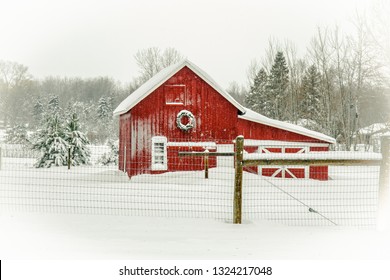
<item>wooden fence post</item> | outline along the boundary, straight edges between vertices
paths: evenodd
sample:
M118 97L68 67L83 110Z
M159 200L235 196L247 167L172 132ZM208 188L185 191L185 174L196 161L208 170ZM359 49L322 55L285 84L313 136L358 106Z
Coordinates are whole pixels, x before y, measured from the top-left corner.
M68 169L69 171L71 164L71 149L69 146L68 151L68 162L67 160Z
M236 139L235 144L236 148L235 155L235 182L234 191L233 214L233 223L236 224L241 224L242 216L242 190L243 168L243 155L244 137L240 135Z
M208 173L209 169L208 171L209 167L209 159L208 155L205 155L204 158L204 163L205 175L205 179L208 179L209 175L208 177L209 173L208 175L209 171ZM209 152L207 148L205 152L206 153L208 153Z
M124 146L123 159L123 172L126 173L127 173L126 166L126 159L127 161L126 156L126 145Z
M390 200L390 165L390 136L382 136L381 139L381 146L382 162L380 167L379 190L378 213L378 227L383 228L390 226L390 204L389 206Z

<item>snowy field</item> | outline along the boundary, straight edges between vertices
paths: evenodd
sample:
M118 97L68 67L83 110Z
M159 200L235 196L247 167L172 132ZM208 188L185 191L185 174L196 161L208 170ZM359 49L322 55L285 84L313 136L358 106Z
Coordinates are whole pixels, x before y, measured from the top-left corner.
M88 214L170 217L186 218L209 218L230 222L232 218L234 173L234 168L210 168L209 179L204 179L203 171L193 172L175 172L158 175L141 175L128 179L127 175L117 170L116 166L91 166L73 167L69 170L65 167L53 167L48 169L32 167L34 159L3 158L2 169L0 173L0 206L3 211ZM326 181L295 179L284 179L264 177L245 172L243 182L243 219L248 221L259 220L273 221L288 225L315 226L344 226L371 227L375 226L378 195L378 175L379 171L377 167L330 167L330 180Z
M330 167L330 181L267 178L245 172L243 186L243 225L232 225L234 168L211 168L209 179L203 179L203 172L176 172L157 175L144 175L136 176L130 179L115 167L94 166L73 167L69 170L65 167L54 167L47 169L39 169L32 167L35 159L11 158L4 157L0 174L0 221L2 229L0 235L0 257L15 258L118 258L151 259L156 258L179 259L253 259L260 258L283 259L348 259L352 258L367 259L390 258L389 233L375 230L378 189L378 167Z
M155 259L204 259L265 259L338 260L351 259L355 260L382 259L390 259L390 232L336 227L300 227L288 226L257 220L238 225L210 219L145 217L72 214L26 214L22 213L4 214L0 215L0 259Z

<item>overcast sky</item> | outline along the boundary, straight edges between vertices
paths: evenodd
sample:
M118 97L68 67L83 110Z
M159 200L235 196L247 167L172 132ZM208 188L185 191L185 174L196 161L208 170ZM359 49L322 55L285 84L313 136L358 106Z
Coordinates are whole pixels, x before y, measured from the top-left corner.
M348 29L355 10L363 10L369 6L370 0L253 0L224 1L202 0L159 0L141 0L137 1L113 0L66 0L62 1L46 0L0 0L0 60L16 61L29 67L31 74L38 79L49 75L90 77L108 76L125 83L138 74L133 57L137 50L154 46L162 48L174 47L189 59L207 72L225 88L232 80L242 83L246 83L246 71L251 60L263 56L269 38L273 37L281 40L290 39L303 54L318 26L331 26L338 24L341 28Z

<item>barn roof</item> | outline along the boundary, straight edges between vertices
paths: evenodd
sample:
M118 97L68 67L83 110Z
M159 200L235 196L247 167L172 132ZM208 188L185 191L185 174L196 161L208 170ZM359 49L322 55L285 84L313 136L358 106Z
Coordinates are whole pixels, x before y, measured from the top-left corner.
M246 114L238 116L239 118L250 121L281 129L299 134L320 140L330 143L336 143L335 139L331 137L321 133L307 129L303 127L285 122L272 119L246 108Z
M185 59L180 62L167 67L162 70L142 85L125 99L118 106L114 111L114 116L118 116L127 112L131 109L180 70L186 66L199 76L238 109L240 113L238 117L242 119L282 129L288 131L303 135L330 143L336 143L335 139L324 134L307 129L300 126L272 119L271 119L253 111L242 106L229 94L220 86L205 72L189 60Z
M125 99L119 105L114 111L114 116L117 116L127 112L136 105L180 70L186 66L199 76L211 86L219 93L238 109L241 113L245 113L245 108L241 105L232 97L220 86L205 72L193 63L186 59L185 59L180 62L167 67L162 70L142 85Z

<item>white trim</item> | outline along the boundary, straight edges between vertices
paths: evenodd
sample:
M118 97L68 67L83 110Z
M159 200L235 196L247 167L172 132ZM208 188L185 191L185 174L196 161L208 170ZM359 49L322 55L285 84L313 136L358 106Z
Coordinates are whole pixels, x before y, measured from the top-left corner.
M172 84L168 85L164 85L167 87L186 87L186 85L184 84Z
M151 165L151 169L154 171L163 171L168 169L167 160L167 138L163 136L154 136L156 137L152 137L152 150ZM162 144L162 147L159 145L159 147L155 147L156 145L157 144ZM163 148L159 152L157 149L159 148ZM156 157L160 157L157 161Z
M294 148L292 147L329 147L330 144L326 143L303 142L292 142L284 141L266 140L246 139L244 139L244 146L258 146L275 147L275 146L279 147L286 146Z
M215 142L168 142L167 145L169 147L202 147L206 149L215 149L217 146Z
M286 173L289 173L293 178L297 179L297 177L288 169L302 169L304 170L304 179L307 179L309 178L309 170L308 166L273 166L272 165L264 167L266 169L276 168L277 170L270 176L272 177L276 177L281 171L282 173L282 177L280 178L286 178ZM258 170L258 174L262 176L263 172L263 167L262 167L260 166ZM303 178L301 178L299 179L303 179Z
M306 154L310 152L310 146L305 146L301 145L300 147L289 145L278 146L274 145L275 146L260 146L258 147L258 151L259 152L250 154L245 154L244 158L246 158L250 155L256 154L257 155L267 155L267 157L271 157L276 154L277 154L283 157L285 155L296 154L303 155L301 154ZM270 168L274 168L278 169L270 176L272 177L276 177L281 171L282 173L282 178L286 178L286 173L290 174L293 178L297 179L297 177L290 171L289 170L290 168L295 169L303 169L304 173L304 178L307 179L309 178L309 166L282 166L271 165L267 166L263 166L265 167L259 166L258 169L258 174L261 175L263 174L263 168L269 169ZM300 150L295 153L286 153L286 148L301 148ZM280 148L282 152L278 153L273 153L268 150L268 148Z
M312 152L304 154L290 153L285 154L279 153L272 153L266 154L254 153L244 154L244 160L381 160L383 156L379 153L360 152L336 151L330 152Z
M184 88L184 92L182 92L183 94L183 99L180 101L176 101L172 100L170 101L166 101L167 100L167 96L164 88L165 99L165 104L168 105L184 105L184 103L186 99L186 85L182 84L173 84L171 85L166 85L163 87L178 88Z
M184 103L182 102L167 102L164 104L169 105L184 105Z

